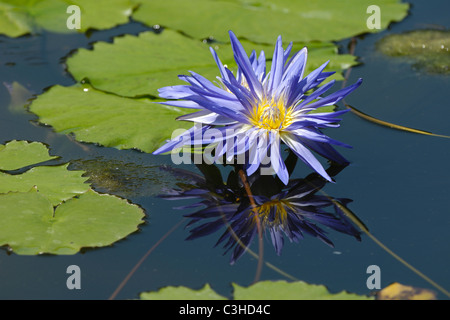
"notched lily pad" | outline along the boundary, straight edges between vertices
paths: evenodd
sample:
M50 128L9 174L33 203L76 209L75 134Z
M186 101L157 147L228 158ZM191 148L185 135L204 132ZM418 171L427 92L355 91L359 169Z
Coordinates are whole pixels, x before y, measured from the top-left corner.
M130 99L96 90L90 87L76 85L71 87L54 86L48 91L40 95L30 104L30 110L40 117L39 122L53 126L56 132L66 134L73 133L78 141L84 142L97 143L104 146L120 149L138 149L145 152L153 152L167 139L171 137L173 130L181 128L186 129L190 128L192 124L174 120L175 118L188 112L192 112L192 109L184 109L166 106L154 103L149 99Z
M108 92L113 92L122 96L132 97L149 95L158 96L158 88L186 83L178 79L178 75L182 74L186 75L191 71L198 73L212 81L216 81L216 77L220 75L219 70L210 52L210 45L216 50L222 62L231 70L237 69L230 44L216 43L208 44L198 40L189 38L171 30L166 29L162 33L144 32L136 36L129 35L115 38L113 43L99 42L95 44L93 50L81 49L67 60L68 70L79 82L88 77L90 83L96 88ZM308 50L307 72L311 71L330 60L326 70L338 72L331 79L342 79L340 72L356 64L356 57L347 54L338 55L337 47L331 43L314 42L308 44ZM263 50L269 62L267 67L270 71L270 60L274 50L276 36L269 40L270 45L256 44L242 39L242 43L249 55L253 49L258 53ZM296 52L304 47L306 43L296 43L291 51ZM284 42L286 47L289 42Z
M226 298L218 294L213 290L211 288L209 284L205 284L203 288L196 290L181 286L177 287L170 286L162 288L156 292L144 292L140 294L140 299L143 300L226 300Z
M89 29L106 29L128 22L130 16L135 5L131 0L98 0L96 1L88 0L0 0L0 34L5 34L11 37L18 37L30 33L38 33L43 29L54 32L62 33L77 32L84 32ZM77 5L80 9L80 29L69 29L67 26L67 21L74 12L67 13L67 8L71 5Z
M378 29L368 29L366 22L370 15L366 13L368 6L375 4L379 6L381 13L380 29L386 28L391 21L399 21L407 15L408 5L397 0L379 0L375 2L371 0L348 0L344 1L326 0L261 0L257 1L241 0L224 0L220 1L210 0L141 0L142 3L133 15L134 19L150 26L159 25L180 31L193 37L199 39L213 38L219 41L228 41L228 30L233 30L238 37L261 43L272 43L280 33L286 41L304 42L317 41L336 41L366 32L378 32Z
M0 170L16 170L28 166L58 158L57 156L50 156L47 147L43 144L38 142L18 141L14 140L9 142L5 145L0 145Z
M373 300L373 297L344 292L333 294L329 292L325 286L321 285L314 285L301 281L291 282L281 281L261 281L247 287L243 287L233 283L233 299L236 300ZM226 299L219 295L212 290L209 285L205 285L201 290L194 290L184 287L165 287L156 292L145 292L140 294L140 299L151 300L157 300L161 299L174 300L185 300L193 298L199 300L211 300Z
M242 287L236 284L233 284L235 300L373 300L372 297L350 293L344 291L337 293L330 293L326 287L322 285L309 284L302 281L293 282L281 281L262 281L248 287Z
M62 254L73 254L77 252L83 247L96 247L107 246L137 230L137 226L143 222L144 213L142 209L129 203L125 200L112 195L100 194L90 189L90 185L86 183L87 177L83 177L84 171L67 170L69 164L54 166L36 166L23 173L15 174L0 172L0 246L7 246L17 254L32 255L41 253ZM0 167L11 170L33 165L54 158L49 156L47 147L39 142L12 141L5 145L0 145Z
M423 70L430 73L445 74L450 74L450 31L446 30L416 30L398 34L392 34L385 37L378 42L376 46L379 51L386 55L393 57L400 57L412 62L415 69Z
M38 189L41 194L45 195L54 206L77 195L84 193L90 189L90 185L85 183L88 178L82 177L83 171L71 171L67 170L68 164L57 166L45 166L35 167L21 174L16 175L12 175L0 172L0 193L17 192L26 192L34 186L38 186Z
M110 245L137 230L137 226L143 222L144 213L138 206L129 204L127 201L111 195L99 194L91 190L54 208L51 202L34 188L28 192L12 192L0 195L0 245L7 245L13 252L23 255L33 255L45 253L54 254L74 254L84 247L101 247Z

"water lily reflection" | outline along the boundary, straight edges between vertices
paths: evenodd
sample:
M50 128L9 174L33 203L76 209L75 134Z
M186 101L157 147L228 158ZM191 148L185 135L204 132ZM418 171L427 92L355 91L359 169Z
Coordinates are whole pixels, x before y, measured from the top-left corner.
M176 170L177 174L191 177L193 183L180 185L180 189L170 191L162 197L170 200L198 198L198 202L176 208L184 210L196 208L200 210L184 215L191 220L187 225L190 229L188 240L196 239L225 229L215 245L223 245L226 254L231 250L231 261L232 265L243 254L257 233L257 215L260 219L263 234L269 235L276 253L280 255L286 238L292 242L298 242L306 235L317 237L328 245L333 247L333 243L328 236L325 228L332 229L353 236L360 242L360 233L336 204L337 201L344 206L351 200L331 198L318 192L327 182L315 172L304 179L293 179L286 186L273 176L252 175L248 179L256 206L253 207L240 178L236 167L229 173L227 181L223 182L219 169L212 165L198 165L203 176ZM330 176L337 174L342 168L330 167L327 171Z

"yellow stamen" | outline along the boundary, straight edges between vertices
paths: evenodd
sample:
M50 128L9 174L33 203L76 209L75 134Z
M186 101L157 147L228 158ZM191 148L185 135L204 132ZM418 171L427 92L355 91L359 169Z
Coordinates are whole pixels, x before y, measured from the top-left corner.
M262 100L254 102L253 111L251 115L251 121L253 125L258 127L262 129L271 130L277 130L281 131L290 125L295 120L295 115L292 107L285 108L283 96L277 99L276 101L273 97L269 98L265 97ZM242 78L240 84L244 87L249 90L248 84L245 78ZM232 93L223 83L223 89L230 93Z
M253 109L252 116L251 120L252 124L262 129L273 130L283 130L293 122L292 109L291 107L287 108L284 104L283 99L276 101L272 98L269 99L265 98L261 101L256 103Z
M290 207L290 205L287 201L281 200L275 199L277 200L272 200L265 203L261 205L256 208L259 218L264 226L269 227L275 227L285 225L287 222L287 214L286 207ZM274 214L272 216L271 213L273 210Z

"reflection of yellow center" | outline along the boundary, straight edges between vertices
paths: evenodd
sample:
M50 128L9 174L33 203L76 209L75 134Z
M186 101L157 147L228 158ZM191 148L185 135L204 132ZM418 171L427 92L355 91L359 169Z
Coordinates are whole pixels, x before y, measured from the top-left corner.
M282 130L289 126L293 122L292 109L294 108L286 108L284 104L283 99L276 101L272 98L270 100L265 98L254 106L253 111L251 115L251 121L253 125L258 127L262 129L272 130Z
M271 200L261 205L256 208L258 215L262 225L269 227L274 227L283 225L287 223L287 214L286 207L290 207L290 205L287 201L281 200Z

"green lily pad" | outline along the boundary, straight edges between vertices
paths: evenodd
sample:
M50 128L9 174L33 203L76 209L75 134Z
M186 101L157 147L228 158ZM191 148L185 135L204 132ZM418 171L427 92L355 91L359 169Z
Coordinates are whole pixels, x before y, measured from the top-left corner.
M26 192L36 185L41 194L45 195L52 204L54 206L77 195L84 193L90 189L89 184L86 184L87 177L82 177L83 171L71 171L67 170L68 164L58 166L47 166L35 167L22 174L12 175L0 172L0 193L17 192Z
M364 296L346 292L342 292L334 294L330 293L324 285L314 285L301 281L291 282L281 281L262 281L247 287L242 287L234 283L232 284L233 288L233 299L236 300L374 300L373 297ZM201 290L194 290L184 287L166 287L161 289L156 292L144 292L140 294L140 299L145 300L186 300L190 299L201 300L222 300L226 298L219 295L212 290L207 283Z
M377 43L377 49L384 54L393 57L401 57L413 62L414 68L423 70L430 73L450 74L450 31L446 30L416 30L398 34L392 34L385 37Z
M96 143L109 147L121 149L130 149L135 148L147 152L152 152L171 136L174 130L180 128L188 129L192 124L175 120L176 117L193 110L176 108L157 104L148 99L131 99L105 93L86 86L74 86L70 87L54 86L48 91L36 98L30 106L30 110L40 117L39 121L52 126L58 132L66 134L73 133L78 141Z
M156 292L144 292L140 294L140 299L143 300L226 300L226 298L218 294L210 288L209 284L205 284L205 286L199 290L195 290L185 287L179 286L181 287L165 287Z
M128 99L122 96L130 96L156 95L159 87L181 83L176 76L192 70L214 80L219 72L208 46L200 41L190 39L170 30L166 30L160 34L146 32L136 36L125 36L116 39L114 43L97 43L92 50L81 50L67 62L71 71L80 80L86 77L95 89L89 86L74 86L70 88L55 86L32 102L30 110L40 117L40 122L50 125L59 133L74 133L78 141L98 143L104 146L125 149L135 148L147 152L152 152L171 136L175 129L192 127L191 123L174 121L177 116L191 112L192 110L164 106L154 103L148 99ZM311 46L308 64L308 71L324 63L328 59L332 60L328 70L342 70L355 64L355 57L348 55L336 55L337 49L333 44L316 43ZM231 47L228 43L216 48L224 62L232 67L234 63ZM245 41L244 46L258 51L270 47L262 45L253 45ZM113 92L121 96L110 94L106 92Z
M233 30L238 37L261 43L272 43L280 33L286 40L299 42L322 41L333 41L351 37L363 33L381 31L377 29L368 29L366 20L371 16L367 12L368 6L376 4L380 9L380 29L386 28L391 21L400 21L406 16L409 5L397 0L348 0L344 1L326 0L230 0L217 1L213 0L141 0L142 3L133 15L133 19L143 22L150 26L158 25L180 31L197 39L203 39L212 38L219 41L228 41L228 30Z
M125 200L109 195L99 194L91 190L60 205L55 209L50 201L35 189L28 192L14 192L0 195L0 245L8 245L13 252L23 255L34 255L43 253L56 254L74 254L84 247L101 247L110 245L137 230L137 226L143 222L143 211L138 206L130 204Z
M81 49L67 60L68 70L79 81L85 78L97 89L115 93L120 95L133 97L147 95L158 96L157 90L162 87L185 83L178 79L179 74L188 74L190 70L202 75L213 82L220 73L208 47L212 46L217 52L222 62L232 70L236 68L230 44L207 44L195 39L191 39L171 30L165 30L159 34L152 32L145 32L136 36L128 35L116 38L113 43L99 42L95 44L93 50ZM337 47L331 43L310 43L308 55L307 72L311 71L330 59L326 71L336 71L335 79L342 79L341 71L357 64L356 57L349 55L338 55ZM244 40L241 42L249 54L253 50L259 53L263 49L267 59L271 59L273 53L276 36L270 39L271 45L254 44ZM296 52L305 46L303 42L294 45L292 52Z
M8 245L16 254L32 255L41 253L64 254L73 254L77 252L83 247L97 247L109 245L118 240L137 230L137 226L142 222L143 210L118 197L96 193L85 182L89 177L83 177L84 171L71 171L67 170L69 163L57 166L36 166L23 173L13 175L6 173L0 172L0 237L0 245ZM40 163L54 158L49 156L47 146L37 142L30 143L25 141L12 141L5 145L0 145L0 165L11 170Z
M9 142L5 145L0 145L0 170L16 170L28 166L58 158L57 156L50 156L47 148L44 144L36 142L18 141L14 140Z
M355 294L346 292L342 292L331 294L325 286L321 285L315 285L300 281L295 282L279 281L262 281L248 287L242 287L233 283L234 293L234 299L237 300L372 300L375 298Z
M127 23L135 5L129 0L99 0L95 1L87 0L0 0L0 33L12 37L18 37L30 33L38 33L43 29L54 32L61 33L67 33L76 31L83 32L89 29L106 29L111 28L117 25ZM71 5L77 5L80 9L80 30L67 28L67 21L72 13L67 13L67 8Z

